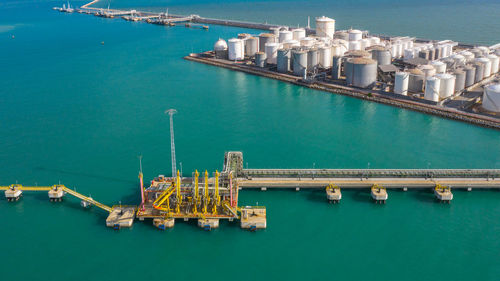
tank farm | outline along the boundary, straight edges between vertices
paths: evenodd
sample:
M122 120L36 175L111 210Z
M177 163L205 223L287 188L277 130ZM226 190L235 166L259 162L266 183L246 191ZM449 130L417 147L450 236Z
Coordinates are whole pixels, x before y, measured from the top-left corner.
M499 68L500 44L488 47L467 45L449 40L435 41L404 37L374 36L365 31L353 30L335 31L335 20L325 17L316 18L316 28L291 28L284 26L205 18L195 15L186 16L157 13L94 8L95 0L76 9L65 5L54 10L70 13L76 12L109 18L121 17L130 21L138 21L171 26L184 22L186 27L208 29L207 23L266 30L258 35L238 34L236 38L215 41L214 49L200 54L189 54L185 59L245 72L337 94L342 94L498 129L500 128L500 83ZM500 169L248 169L243 167L243 153L238 151L226 152L221 172L194 171L188 178L176 169L173 116L177 112L172 109L166 111L170 118L170 128L172 168L170 176L158 175L145 188L141 162L139 174L140 204L136 206L128 205L106 205L61 184L50 186L24 186L19 183L1 187L7 200L13 204L28 192L47 192L50 201L61 202L68 194L80 200L83 208L97 207L108 213L105 226L115 229L132 226L135 221L148 221L161 230L174 227L176 221L197 220L199 227L206 230L218 229L220 220L239 221L241 228L253 231L267 228L266 208L262 206L240 206L238 200L243 189L292 189L298 191L302 189L324 190L325 202L341 203L343 189L366 189L375 204L386 204L390 190L428 189L439 203L450 203L453 199L452 189L500 189Z

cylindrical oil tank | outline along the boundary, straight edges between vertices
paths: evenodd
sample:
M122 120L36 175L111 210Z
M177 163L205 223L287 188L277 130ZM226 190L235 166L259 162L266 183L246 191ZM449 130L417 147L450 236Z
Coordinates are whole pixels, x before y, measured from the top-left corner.
M433 60L437 59L435 55L436 53L435 48L431 48L427 51L429 51L429 60Z
M449 57L454 60L455 64L455 66L464 66L466 62L466 60L465 56L464 56L460 54L455 54Z
M266 62L266 53L264 52L259 52L255 53L255 62L256 66L263 68L265 67L267 63Z
M394 93L397 94L404 95L406 96L408 92L409 78L409 73L405 72L396 72L395 76L394 89Z
M429 50L421 50L418 55L418 57L424 59L429 60L430 56L429 54Z
M337 31L339 32L335 32L334 37L334 39L340 39L348 41L349 39L349 34L347 32L341 31Z
M305 37L300 40L300 45L306 47L310 47L314 46L316 40L314 38L310 37Z
M320 37L328 37L333 39L333 37L335 33L335 20L324 16L317 18L316 19L316 35Z
M348 46L349 51L357 50L361 50L361 42L359 41L349 41L349 48Z
M251 34L245 33L239 33L237 38L240 39L245 39L251 37Z
M231 60L243 60L244 56L243 51L243 39L233 38L228 40L228 59Z
M495 54L498 56L500 56L500 48L499 48L495 50Z
M292 49L290 48L300 47L300 42L296 40L288 40L282 43L282 47L286 49Z
M454 75L446 73L441 73L443 74L438 74L434 75L441 80L440 84L439 95L440 98L446 98L452 96L454 93L455 81L456 79Z
M372 58L373 59L377 61L378 65L390 65L391 63L391 52L384 47L380 46L375 46L371 48Z
M332 60L332 79L334 79L339 80L341 75L342 57L340 56L334 56Z
M445 45L446 51L446 55L447 57L452 55L453 53L453 48L452 44L447 44Z
M277 71L281 73L286 73L290 71L291 49L278 49L277 54Z
M307 52L302 50L292 50L293 71L294 75L299 76L303 76L304 72L308 71L307 70Z
M454 70L452 74L455 76L455 84L454 89L455 93L457 93L463 91L465 87L466 77L466 73L463 69L459 68L455 70Z
M440 60L445 63L447 68L448 69L452 69L456 67L456 64L454 59L450 57L447 57Z
M484 64L479 62L474 62L475 71L475 75L474 82L477 83L483 80L484 78Z
M253 57L255 54L255 53L259 51L259 38L257 37L250 37L246 39L245 44L245 55L249 57Z
M475 59L476 62L481 63L485 66L484 67L483 79L488 78L491 74L491 69L492 67L491 62L488 58L484 57L483 58L479 58Z
M440 101L439 100L439 96L440 86L441 82L439 78L434 76L432 77L428 77L425 81L425 90L424 99L436 102Z
M332 49L331 54L332 52L332 56L343 56L345 54L346 50L344 47L337 44L332 44L331 49Z
M429 63L435 68L437 74L438 73L445 73L446 71L446 64L440 61L433 61Z
M274 34L268 33L261 33L259 36L259 51L265 52L265 44L268 43L275 43L276 41L276 37Z
M371 86L376 82L377 74L377 63L375 60L364 58L351 58L346 61L345 68L346 66L346 78L347 84L352 85L356 87L366 88Z
M293 40L293 35L292 31L284 30L279 32L279 43L283 43L285 41L289 40Z
M279 35L280 27L272 27L268 30L270 30L270 33L274 34L276 37L276 39Z
M490 49L488 47L484 46L480 46L475 49L477 49L481 51L483 55L483 56L487 56L490 52Z
M381 44L379 43L381 42L379 37L371 36L373 37L369 37L371 44L371 46L377 45Z
M474 49L468 50L472 53L473 53L475 58L479 58L484 56L483 55L482 51L476 48Z
M443 48L435 47L434 48L435 53L434 55L434 59L438 60L439 59L443 58Z
M319 62L319 53L318 49L314 48L310 49L309 49L307 53L307 68L312 70L313 69L318 66Z
M223 59L228 59L228 46L226 41L222 39L219 39L214 45L214 50L216 58Z
M351 51L344 53L344 56L347 58L368 58L368 59L372 58L372 54L370 52L359 50L353 50L355 51Z
M329 47L321 47L317 50L319 50L319 61L320 67L325 68L325 69L330 67L332 66L332 62L331 47L327 46Z
M348 33L348 40L351 41L358 41L362 39L362 32L360 30L350 29Z
M460 53L465 58L466 62L471 62L475 57L473 53L468 51L464 51Z
M276 64L277 62L277 52L279 47L279 43L267 43L265 44L265 48L266 58L267 64Z
M427 77L435 76L436 72L435 68L431 65L421 65L418 67L424 74L424 79L427 79Z
M292 30L293 35L293 39L299 41L303 38L306 37L306 32L304 28L297 28Z
M498 73L499 69L499 65L500 61L499 57L493 54L491 54L487 56L488 60L489 58L491 62L491 74L495 74Z
M469 87L473 85L475 82L475 77L476 69L474 66L468 65L463 68L466 74L465 83L465 87Z
M409 76L408 91L410 92L417 93L421 93L423 90L425 74L419 69L413 69L409 71Z
M360 40L361 48L363 50L364 50L369 47L371 46L371 42L369 38L365 38Z
M485 109L489 111L496 112L500 112L500 84L491 84L484 87L482 106Z

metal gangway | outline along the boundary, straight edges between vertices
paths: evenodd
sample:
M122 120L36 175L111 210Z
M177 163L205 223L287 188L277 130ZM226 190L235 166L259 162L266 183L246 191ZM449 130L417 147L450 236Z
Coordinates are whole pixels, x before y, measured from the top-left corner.
M42 191L49 191L54 190L61 189L64 193L69 194L86 202L91 204L108 212L112 212L112 208L93 199L75 191L63 185L45 186L25 186L18 184L7 186L0 186L0 190L4 190L5 191L11 189L19 190L24 191L33 191L37 192Z

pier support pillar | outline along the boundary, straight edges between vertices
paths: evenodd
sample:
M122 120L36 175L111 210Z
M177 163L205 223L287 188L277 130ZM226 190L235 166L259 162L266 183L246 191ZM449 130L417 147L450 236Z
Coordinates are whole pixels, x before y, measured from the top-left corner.
M407 192L406 191L409 189L407 187L403 187L403 191Z
M469 187L467 189L468 192L472 191L472 189L473 188Z
M298 187L295 188L296 191L300 191L300 188Z
M261 191L266 191L267 189L267 187L261 187Z

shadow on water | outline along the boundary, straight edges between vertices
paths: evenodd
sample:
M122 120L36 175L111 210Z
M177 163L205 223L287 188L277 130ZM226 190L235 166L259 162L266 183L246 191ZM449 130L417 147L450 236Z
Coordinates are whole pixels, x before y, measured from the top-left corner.
M352 191L348 191L348 193L354 201L359 202L370 204L373 204L370 192L370 190L354 190Z
M35 167L34 170L37 171L54 172L62 174L70 175L89 178L98 179L116 182L129 183L136 183L135 181L125 180L120 178L116 178L100 175L86 173L78 172L66 171L58 169L47 168L43 167Z
M426 203L432 204L436 203L436 198L433 192L429 190L423 189L420 189L416 190L409 190L410 196L416 199L421 202Z
M324 203L328 201L326 198L326 194L324 190L322 189L318 189L316 190L311 190L301 191L299 192L304 193L307 200L318 203Z

